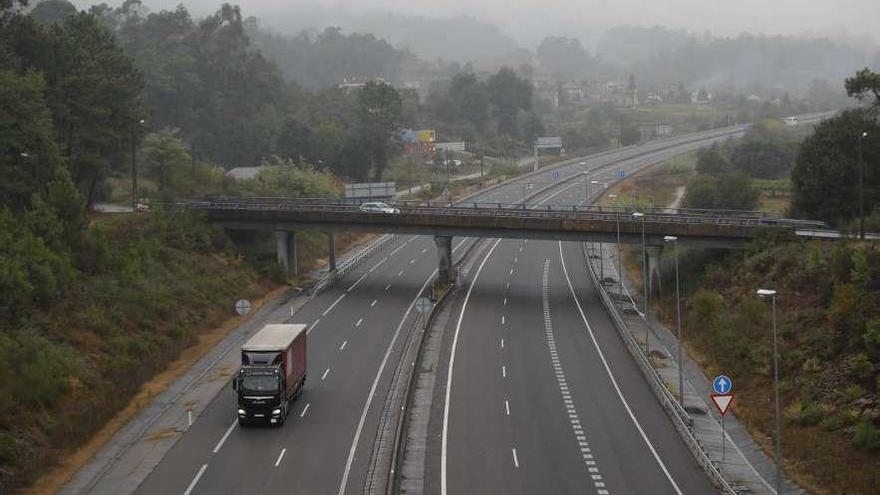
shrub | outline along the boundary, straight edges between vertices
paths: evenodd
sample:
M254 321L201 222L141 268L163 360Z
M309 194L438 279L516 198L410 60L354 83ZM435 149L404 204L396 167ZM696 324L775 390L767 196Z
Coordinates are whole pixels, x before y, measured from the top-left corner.
M787 407L784 413L785 417L789 422L803 426L813 426L818 424L823 419L823 415L820 409L813 401L806 404L800 400L796 400Z
M880 431L874 426L872 422L866 419L862 419L856 426L853 438L853 444L860 450L871 452L880 450Z
M16 442L13 436L5 432L0 432L0 466L10 466L15 464L17 454L16 450L17 450Z
M861 353L852 358L851 363L853 371L858 377L863 379L868 378L873 374L874 367L866 354Z

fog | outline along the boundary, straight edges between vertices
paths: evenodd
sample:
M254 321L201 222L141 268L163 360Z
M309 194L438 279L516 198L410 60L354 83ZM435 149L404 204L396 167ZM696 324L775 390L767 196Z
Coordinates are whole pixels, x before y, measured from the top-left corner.
M607 28L622 24L648 26L659 25L670 28L724 35L734 35L744 32L775 34L807 34L859 40L863 36L876 43L876 24L880 16L880 3L875 0L823 0L815 1L793 0L742 0L735 2L716 0L677 0L671 1L619 0L520 0L515 2L494 0L241 0L237 2L245 13L257 16L266 25L281 32L294 32L304 29L336 25L348 30L371 28L382 16L377 13L444 18L463 16L473 17L496 26L523 46L533 46L544 37L566 35L580 38L588 47ZM218 8L219 0L145 0L145 4L152 10L172 8L181 3L196 14L205 14ZM77 6L84 7L95 2L76 0Z

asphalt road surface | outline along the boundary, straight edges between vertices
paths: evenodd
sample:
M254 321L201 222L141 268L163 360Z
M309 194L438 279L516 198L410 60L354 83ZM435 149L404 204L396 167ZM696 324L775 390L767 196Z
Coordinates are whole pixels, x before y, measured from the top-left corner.
M448 457L448 493L603 493L677 493L709 493L708 482L693 462L611 328L586 277L577 244L561 244L573 290L596 337L594 343L569 288L557 242L502 241L486 263L463 318L454 371L449 416ZM412 236L383 248L336 285L305 305L289 322L308 324L308 381L285 426L278 428L238 428L234 395L227 385L139 488L137 494L258 494L262 493L353 494L362 492L382 405L403 344L400 333L415 317L412 304L436 268L437 258L432 238ZM613 182L619 170L627 172L736 134L728 130L706 132L595 155L559 167L559 178L526 178L479 195L474 201L514 203L522 200L526 183L563 181L591 169L594 181ZM585 200L583 184L571 181L534 199L556 204L578 204ZM432 468L440 468L440 455L431 455Z

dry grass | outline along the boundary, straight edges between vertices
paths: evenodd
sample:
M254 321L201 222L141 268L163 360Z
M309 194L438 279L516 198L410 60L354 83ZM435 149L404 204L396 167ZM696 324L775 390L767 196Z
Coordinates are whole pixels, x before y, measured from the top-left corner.
M185 349L165 370L143 385L138 393L129 401L128 405L108 422L83 445L60 456L65 461L40 478L29 488L23 492L29 495L51 495L56 493L74 476L77 471L87 464L102 447L126 424L172 383L185 373L234 329L246 321L248 317L235 317L229 319L220 326L199 334L195 344ZM254 303L254 310L251 315L255 314L257 309L282 294L288 287L276 287Z

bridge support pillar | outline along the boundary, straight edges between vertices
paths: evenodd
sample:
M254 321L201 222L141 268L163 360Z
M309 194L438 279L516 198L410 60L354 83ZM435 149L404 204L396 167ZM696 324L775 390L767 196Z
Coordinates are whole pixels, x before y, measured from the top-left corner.
M648 290L652 298L661 294L660 260L663 247L658 245L649 245L646 250L647 254L648 284Z
M336 262L336 253L335 232L327 232L328 242L329 270L332 272L336 271L337 267Z
M438 282L443 285L449 285L452 281L452 237L448 236L435 236L434 239L438 254Z
M276 231L276 257L277 263L283 267L286 275L298 275L298 268L296 244L296 236L294 231Z

